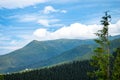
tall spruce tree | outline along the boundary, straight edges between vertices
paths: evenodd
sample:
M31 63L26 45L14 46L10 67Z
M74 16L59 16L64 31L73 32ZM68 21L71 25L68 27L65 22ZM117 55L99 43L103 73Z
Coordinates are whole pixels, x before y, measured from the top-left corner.
M112 16L108 15L108 12L105 12L105 16L102 17L101 23L103 26L102 30L98 30L98 32L94 34L99 38L95 39L95 41L98 45L98 47L94 50L95 54L92 58L92 60L91 65L95 67L95 70L91 73L93 77L94 77L98 80L110 80L110 52L109 48L110 42L108 38L109 34L108 35L109 32L108 31L109 21L111 17Z
M113 70L112 75L112 79L115 80L119 80L120 78L120 48L117 48L116 52L115 53L117 54L115 58Z

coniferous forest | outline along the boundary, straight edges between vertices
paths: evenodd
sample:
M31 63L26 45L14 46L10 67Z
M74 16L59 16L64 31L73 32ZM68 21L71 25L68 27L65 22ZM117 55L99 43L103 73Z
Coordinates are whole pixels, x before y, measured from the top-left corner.
M74 61L67 63L57 65L43 68L34 70L30 70L28 69L20 72L8 74L0 75L0 80L97 80L97 78L95 77L89 76L89 74L88 73L93 71L96 70L97 70L97 69L90 65L91 60L86 60L82 61ZM112 57L111 59L111 63L110 63L112 67L113 67L111 71L113 71L113 73L111 75L111 80L119 80L120 75L119 73L120 65L119 67L120 58L119 60L120 56L119 57L120 53L120 50L119 48L114 52L113 53L114 60ZM113 63L115 62L116 64Z
M60 65L52 66L54 67L48 67L46 68L33 70L29 71L29 70L24 72L24 71L22 72L10 74L3 75L4 79L2 80L95 80L92 78L88 77L87 73L88 71L92 71L94 69L89 65L89 61L74 61L72 62Z

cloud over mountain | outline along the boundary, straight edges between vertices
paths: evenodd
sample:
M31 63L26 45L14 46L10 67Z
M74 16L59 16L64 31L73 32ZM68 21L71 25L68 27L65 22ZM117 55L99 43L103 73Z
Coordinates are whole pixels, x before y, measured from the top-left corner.
M94 33L95 33L102 28L102 25L92 24L94 25L87 25L79 23L74 23L69 26L65 26L53 32L49 31L48 30L43 28L41 29L42 28L35 30L33 34L37 37L38 40L47 40L58 39L62 38L73 39L92 39L96 37ZM112 23L109 27L109 31L110 35L113 35L111 36L116 35L120 35L120 19L117 23L113 24Z

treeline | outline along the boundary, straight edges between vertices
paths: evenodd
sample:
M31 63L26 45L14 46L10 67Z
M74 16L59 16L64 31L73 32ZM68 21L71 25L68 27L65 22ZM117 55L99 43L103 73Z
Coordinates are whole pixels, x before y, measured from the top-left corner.
M90 78L87 74L87 72L94 70L92 69L94 68L89 65L89 61L74 61L72 62L60 65L58 65L51 67L47 67L42 69L34 70L29 71L29 70L24 72L14 73L10 74L2 75L2 78L4 78L3 80L96 80L92 78ZM1 80L3 79L0 79Z

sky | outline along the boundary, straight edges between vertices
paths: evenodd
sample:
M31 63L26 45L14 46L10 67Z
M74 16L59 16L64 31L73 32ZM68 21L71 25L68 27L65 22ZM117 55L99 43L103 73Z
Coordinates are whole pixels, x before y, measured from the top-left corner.
M98 30L102 28L102 26L100 23L101 17L104 16L104 11L108 11L112 18L110 24L109 29L110 35L114 36L115 35L120 35L120 8L119 3L120 5L120 0L0 0L0 55L6 54L17 49L21 48L33 40L43 41L47 40L62 39L60 38L71 39L92 39L96 37L94 34Z

